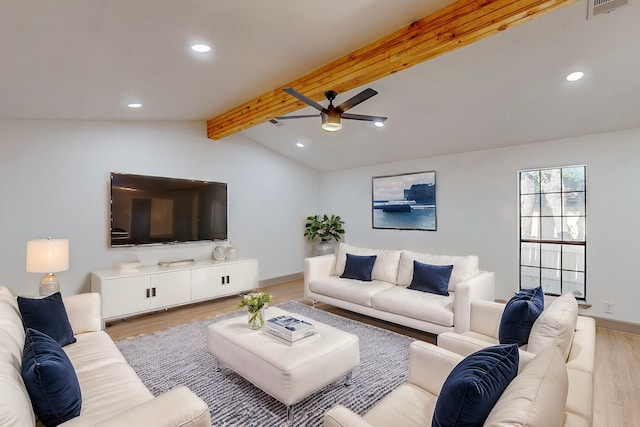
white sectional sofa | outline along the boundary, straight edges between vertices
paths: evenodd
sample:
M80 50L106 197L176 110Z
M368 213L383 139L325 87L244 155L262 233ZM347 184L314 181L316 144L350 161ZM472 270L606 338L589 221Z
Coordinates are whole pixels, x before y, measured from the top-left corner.
M313 257L305 259L304 274L304 293L306 298L326 303L341 308L434 334L446 332L462 332L469 329L470 319L470 303L474 300L484 300L495 301L495 276L493 272L479 271L477 256L452 256L418 253L405 250L388 250L360 248L341 243L336 254ZM453 265L448 287L449 295L447 296L407 289L412 280L414 260L430 265ZM359 255L377 255L371 275L373 281L367 282L339 277L345 269L346 254Z
M80 415L61 424L66 427L77 426L185 426L198 427L211 426L210 410L203 401L185 387L178 387L155 398L133 371L108 335L102 329L100 295L95 293L69 296L63 301L76 342L62 347L72 364L79 382L82 396L82 405ZM7 287L0 286L0 425L4 427L23 427L36 425L37 421L26 387L21 375L21 367L25 342L25 331L16 298Z
M595 319L578 315L578 305L572 295L565 294L547 305L533 325L528 343L520 347L520 367L524 366L540 352L551 346L558 346L566 363L568 375L568 395L566 401L566 420L563 426L578 427L587 427L592 425L596 334ZM471 319L470 330L463 333L445 333L438 336L438 346L464 356L468 355L482 348L498 344L499 328L505 304L496 302L482 301L472 301L471 306Z

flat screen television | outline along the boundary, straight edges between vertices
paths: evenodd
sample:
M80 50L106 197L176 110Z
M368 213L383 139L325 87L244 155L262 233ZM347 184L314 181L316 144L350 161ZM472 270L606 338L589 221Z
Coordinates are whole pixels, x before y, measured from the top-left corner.
M110 180L110 234L112 247L121 246L189 242L211 240L227 240L227 184L223 183L116 173L111 173Z

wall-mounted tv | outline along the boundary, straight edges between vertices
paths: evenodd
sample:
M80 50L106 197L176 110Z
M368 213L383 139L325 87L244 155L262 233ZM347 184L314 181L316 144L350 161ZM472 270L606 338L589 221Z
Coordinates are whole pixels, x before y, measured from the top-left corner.
M223 183L116 173L111 173L110 234L112 247L130 245L188 242L210 240L227 240L227 184Z

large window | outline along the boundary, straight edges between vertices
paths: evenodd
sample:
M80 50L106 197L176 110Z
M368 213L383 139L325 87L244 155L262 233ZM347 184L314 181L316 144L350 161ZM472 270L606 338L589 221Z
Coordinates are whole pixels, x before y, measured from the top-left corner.
M520 289L533 288L542 285L545 294L556 295L572 292L578 299L585 300L586 293L586 166L571 166L536 170L520 171L519 176L520 210Z

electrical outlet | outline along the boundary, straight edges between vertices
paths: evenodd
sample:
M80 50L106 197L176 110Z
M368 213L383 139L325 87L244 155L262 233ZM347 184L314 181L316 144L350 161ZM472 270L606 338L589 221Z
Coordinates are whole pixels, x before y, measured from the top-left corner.
M610 302L605 302L604 305L604 312L608 314L613 314L614 312L614 303Z

